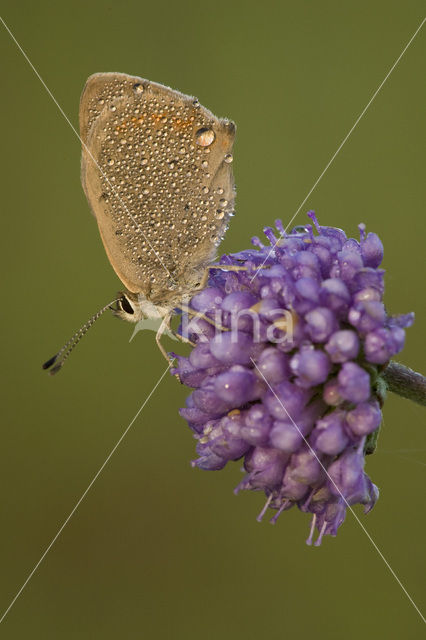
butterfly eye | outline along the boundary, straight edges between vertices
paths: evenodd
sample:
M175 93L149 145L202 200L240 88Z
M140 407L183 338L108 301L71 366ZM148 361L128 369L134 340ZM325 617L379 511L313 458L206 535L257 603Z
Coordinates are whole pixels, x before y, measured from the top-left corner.
M126 296L123 295L123 296L119 301L122 310L129 314L134 314L134 310Z

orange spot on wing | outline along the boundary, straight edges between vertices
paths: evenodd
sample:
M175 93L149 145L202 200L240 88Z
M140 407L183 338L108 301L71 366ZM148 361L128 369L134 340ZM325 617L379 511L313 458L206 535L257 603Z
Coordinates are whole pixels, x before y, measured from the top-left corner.
M124 130L126 129L128 125L127 121L123 121L121 124L116 126L115 129L117 131Z
M170 121L174 129L178 131L186 129L191 127L191 122L192 118L189 120L185 120L181 118L164 113L152 113L150 116L153 121L155 127L159 127Z

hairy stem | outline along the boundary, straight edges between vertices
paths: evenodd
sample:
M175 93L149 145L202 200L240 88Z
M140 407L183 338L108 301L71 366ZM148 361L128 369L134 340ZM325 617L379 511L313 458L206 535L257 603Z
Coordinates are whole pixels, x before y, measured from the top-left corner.
M387 386L388 390L421 405L426 406L426 377L399 363L391 361L381 375Z

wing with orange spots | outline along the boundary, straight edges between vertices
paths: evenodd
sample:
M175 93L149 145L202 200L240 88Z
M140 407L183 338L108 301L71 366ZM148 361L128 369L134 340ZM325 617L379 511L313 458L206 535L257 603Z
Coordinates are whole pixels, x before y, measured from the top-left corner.
M123 74L106 74L92 75L87 82L80 102L80 129L83 146L82 157L82 185L98 224L108 257L117 274L129 290L153 297L160 292L190 279L190 272L209 260L224 233L234 203L234 185L231 166L235 126L230 121L218 119L195 99L158 84Z

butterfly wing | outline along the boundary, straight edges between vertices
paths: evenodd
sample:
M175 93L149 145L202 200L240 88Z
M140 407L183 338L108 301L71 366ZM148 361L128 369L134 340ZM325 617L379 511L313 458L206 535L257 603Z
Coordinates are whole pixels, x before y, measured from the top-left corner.
M232 173L231 154L236 128L232 122L217 118L194 99L164 86L136 77L115 73L94 74L89 78L83 91L80 104L80 132L83 145L81 174L83 187L97 222L108 257L117 274L129 291L136 293L141 292L155 302L167 297L167 292L195 282L193 274L211 260L225 232L234 204L234 183Z

